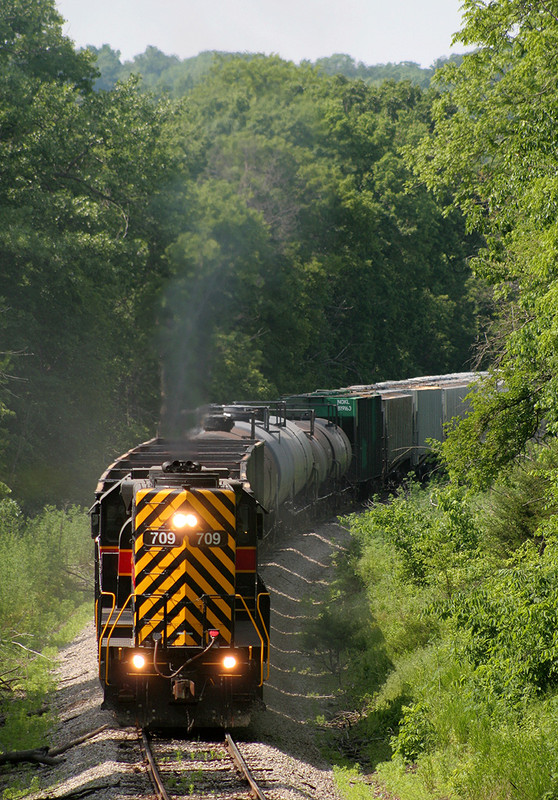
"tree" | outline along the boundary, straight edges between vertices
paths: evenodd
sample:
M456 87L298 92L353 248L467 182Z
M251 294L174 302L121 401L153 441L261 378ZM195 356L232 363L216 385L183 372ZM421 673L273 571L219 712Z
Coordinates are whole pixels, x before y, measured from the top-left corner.
M10 435L2 469L7 481L20 496L38 502L54 498L86 500L98 472L120 446L139 435L157 414L158 378L151 332L155 315L142 304L144 295L157 290L163 236L155 230L154 201L173 164L165 131L172 111L138 92L133 80L109 93L91 91L97 75L90 52L77 52L61 31L61 19L50 0L7 0L0 10L0 218L0 262L3 276L2 303L6 310L0 351L22 354L13 360L10 406L14 413L5 421Z
M199 89L192 92L186 105L188 129L202 145L205 163L194 186L188 185L190 214L167 254L179 291L173 289L168 308L179 300L183 308L198 308L200 296L207 303L199 321L203 344L191 330L186 337L175 310L169 317L177 321L167 328L167 353L189 352L188 359L196 358L206 377L196 380L196 396L203 401L224 400L232 358L224 343L233 348L237 363L245 364L254 396L274 390L283 393L459 368L466 360L473 329L465 300L469 275L459 214L446 220L424 189L407 190L408 171L403 154L404 145L414 145L428 127L430 98L408 84L389 84L377 89L338 77L325 77L309 66L297 67L278 58L224 59ZM175 399L179 407L191 407L179 390ZM237 393L239 382L235 379L230 387Z
M87 50L94 56L97 69L99 70L100 75L95 82L94 86L96 90L109 90L113 88L119 80L125 79L130 76L120 60L121 54L119 50L114 50L107 44L103 44L100 49L88 44Z
M462 426L448 446L447 454L459 475L476 476L480 482L492 479L501 465L521 453L544 419L549 432L555 433L558 425L557 271L558 258L556 129L554 124L558 111L558 87L557 68L558 16L555 2L532 3L519 0L482 4L468 0L464 5L465 25L458 38L467 46L475 45L478 50L465 56L460 66L449 64L438 76L444 90L434 106L435 134L421 146L417 165L423 178L439 197L466 214L469 229L479 231L485 238L485 247L473 263L475 274L492 286L498 324L490 332L493 373L485 391L476 394L474 415Z

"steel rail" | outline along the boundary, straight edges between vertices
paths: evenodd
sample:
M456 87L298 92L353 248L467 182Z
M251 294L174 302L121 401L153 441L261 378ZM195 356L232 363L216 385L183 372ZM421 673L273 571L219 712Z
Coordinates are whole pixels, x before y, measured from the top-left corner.
M149 767L149 772L158 800L170 800L169 796L165 788L151 748L149 740L144 729L140 729L141 735L141 741L143 746L143 750Z
M252 796L258 800L267 800L253 777L247 764L234 741L232 739L229 733L225 733L225 743L231 757L236 766L249 784Z

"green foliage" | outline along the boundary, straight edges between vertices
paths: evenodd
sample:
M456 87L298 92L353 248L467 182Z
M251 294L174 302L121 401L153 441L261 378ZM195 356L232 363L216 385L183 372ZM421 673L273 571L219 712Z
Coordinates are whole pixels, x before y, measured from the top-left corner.
M344 588L356 604L353 570L362 581L369 608L361 623L372 622L378 632L377 641L363 644L387 655L390 666L379 684L365 678L351 687L353 704L367 703L367 714L353 732L354 742L365 742L360 757L376 767L377 778L403 800L438 797L472 800L478 797L548 799L556 794L556 705L558 701L558 657L555 633L558 623L557 578L558 554L556 446L531 448L529 460L502 474L492 491L477 496L454 484L424 488L411 484L384 505L376 501L366 513L348 518L354 542L349 564L344 565L348 581ZM353 655L348 651L350 675ZM342 582L335 591L343 593Z
M10 648L11 642L17 640L19 631L24 631L31 648L39 647L51 641L57 629L75 606L76 602L80 603L91 591L92 550L86 514L82 508L72 507L62 510L47 507L37 516L26 519L17 503L8 497L0 500L0 624L2 632L2 644Z
M342 75L348 78L361 80L370 85L379 85L385 81L408 81L425 89L429 87L435 69L422 69L418 63L408 61L397 63L380 64L367 66L362 62L357 62L351 56L344 54L335 54L328 57L318 59L313 66L329 75Z
M450 438L446 453L456 476L463 481L471 476L477 485L489 485L503 465L524 451L525 446L544 418L547 432L555 433L558 420L556 312L557 216L555 212L556 188L556 129L552 122L557 113L556 54L558 19L552 3L526 3L521 0L485 3L468 0L463 4L465 24L458 38L466 45L478 48L464 57L460 66L449 65L436 75L444 90L433 105L434 135L423 140L415 155L420 176L450 208L459 208L466 216L468 227L483 234L486 246L472 262L474 273L492 287L495 320L488 332L488 351L494 373L476 401L474 416Z
M465 493L452 485L433 489L428 495L415 482L410 482L401 489L389 504L373 501L369 512L350 520L352 530L365 554L368 547L378 547L386 551L384 557L390 558L387 551L393 550L391 571L399 582L416 586L419 591L432 587L449 598L460 588L462 574L466 576L471 557L476 557L478 541L478 528L474 518L464 501ZM369 564L374 565L375 559L367 559ZM367 583L372 583L371 576L367 576Z
M19 658L18 662L19 679L15 696L8 698L0 697L0 708L4 717L0 735L0 744L4 750L20 750L44 747L54 721L53 715L49 710L42 714L46 697L55 690L55 682L52 672L56 662L56 651L51 648L30 659ZM2 660L2 666L12 663Z
M429 750L434 738L434 729L430 720L431 710L423 703L419 702L411 705L403 705L401 709L401 717L397 736L393 740L394 753L402 758L406 763L415 763L419 755Z
M90 52L75 52L51 0L7 0L0 9L0 161L3 170L0 191L0 262L4 279L1 292L3 313L0 350L11 363L2 366L0 402L14 413L2 420L6 444L1 465L16 493L38 507L52 499L85 501L96 475L116 451L143 433L157 414L158 392L155 358L153 297L157 292L161 272L160 257L165 234L163 226L156 229L154 211L161 187L176 171L170 150L172 110L139 93L133 80L108 92L91 91L96 74ZM90 450L84 459L83 442Z
M46 696L53 691L53 669L56 659L55 647L67 643L91 614L93 554L87 517L83 509L72 507L62 510L47 507L35 517L26 518L17 503L9 497L7 491L0 501L0 663L0 706L3 722L0 732L0 743L4 749L26 749L44 745L46 733L52 722L51 716L41 711Z
M524 543L533 543L542 550L545 545L545 534L547 526L552 526L557 509L555 493L558 446L556 440L552 440L544 447L529 447L524 459L514 466L501 473L491 492L485 498L482 504L483 526L489 536L492 536L495 546L500 547L503 554L508 555Z
M148 46L144 52L135 56L132 60L122 62L120 51L112 49L107 43L100 48L88 45L87 51L94 56L100 76L95 83L95 90L109 90L114 88L117 82L128 80L131 75L141 75L143 89L160 96L165 93L174 98L181 98L204 80L215 64L223 60L234 58L243 58L248 60L254 56L244 53L227 53L219 51L204 51L193 57L181 59L174 55L167 55L154 46Z
M464 654L473 667L476 690L489 698L494 695L504 698L509 708L522 703L531 693L540 694L558 686L557 647L554 633L558 620L558 610L555 591L558 569L558 552L554 543L548 543L542 556L531 546L525 546L516 553L511 563L484 582L482 586L472 590L468 596L448 606L447 612L458 630L466 632L466 637L461 646Z
M227 59L238 58L250 60L259 56L248 53L228 53L217 51L204 51L193 57L181 59L173 55L166 55L156 47L148 46L144 53L137 55L130 61L121 62L121 53L105 43L100 49L89 45L87 50L95 56L97 69L102 73L95 83L96 90L113 88L117 82L128 79L131 74L140 74L145 88L159 95L165 92L174 97L182 97L206 78L209 71L218 63ZM369 66L345 54L335 54L312 62L304 60L301 66L311 66L327 75L341 75L347 78L361 80L370 85L379 85L386 81L408 81L425 89L429 87L435 71L448 62L460 63L462 56L438 59L431 68L424 69L414 62L379 64Z
M410 186L404 147L414 147L430 125L431 97L409 83L383 83L379 88L274 57L207 53L187 64L152 47L125 66L109 47L75 52L51 0L7 0L0 11L0 161L2 165L0 255L3 272L0 383L0 468L29 511L50 502L85 502L96 477L117 453L152 433L158 419L161 390L165 431L182 435L187 411L205 402L268 397L312 388L460 369L474 334L464 233L459 214L446 220L423 188ZM167 90L184 101L155 100L146 88L161 96Z
M224 59L188 98L184 120L189 136L201 145L197 182L187 189L188 214L167 253L172 279L166 299L164 345L166 407L172 430L180 410L200 402L227 400L227 392L252 392L254 397L305 390L321 385L336 385L457 368L465 362L474 327L466 301L468 274L459 217L446 221L423 189L407 189L409 174L402 152L403 145L417 142L428 126L430 99L408 84L386 84L378 89L321 74L308 66L296 67L277 58ZM231 370L233 359L246 366L247 378ZM425 330L429 330L429 347L421 346Z

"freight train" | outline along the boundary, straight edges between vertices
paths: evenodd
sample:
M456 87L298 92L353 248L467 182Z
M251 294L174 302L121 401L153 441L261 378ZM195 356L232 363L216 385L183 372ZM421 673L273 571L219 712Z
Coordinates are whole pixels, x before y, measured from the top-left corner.
M199 428L181 441L155 438L120 456L100 477L90 515L95 548L95 610L99 671L105 706L114 709L121 722L156 727L246 726L255 708L263 706L263 685L269 675L270 627L270 598L258 569L258 547L266 533L279 531L284 517L355 492L362 496L392 475L419 468L428 451L428 440L444 438L445 425L467 413L467 395L477 376L469 373L312 392L285 398L274 404L242 403L204 408Z

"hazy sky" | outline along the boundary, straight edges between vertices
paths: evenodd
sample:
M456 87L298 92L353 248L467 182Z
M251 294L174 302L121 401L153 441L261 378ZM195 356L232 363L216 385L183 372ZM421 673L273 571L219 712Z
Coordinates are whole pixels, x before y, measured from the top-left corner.
M186 58L205 50L275 53L289 60L315 59L335 53L346 53L368 65L387 62L414 61L425 67L441 56L463 51L462 47L450 48L452 35L460 28L460 0L196 0L64 0L57 0L58 9L66 21L64 31L79 46L108 44L121 52L123 60L130 59L152 44L164 52Z

